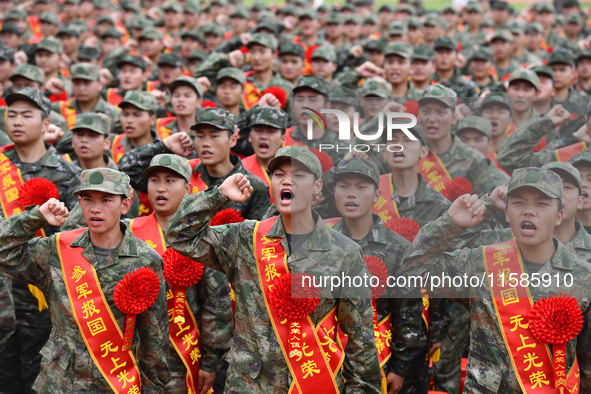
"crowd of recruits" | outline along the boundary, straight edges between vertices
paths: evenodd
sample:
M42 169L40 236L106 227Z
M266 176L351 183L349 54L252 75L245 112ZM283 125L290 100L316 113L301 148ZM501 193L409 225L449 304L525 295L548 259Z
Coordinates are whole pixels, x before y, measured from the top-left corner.
M334 107L350 111L357 109L352 97L359 93L367 131L389 96L402 103L421 98L419 118L426 131L421 145L413 144L399 132L394 134L392 143L408 143L405 153L417 149L414 155L371 157L383 174L391 172L392 192L400 214L424 225L442 216L449 203L419 173L419 160L431 152L438 155L452 178L463 176L471 181L476 193L490 192L495 186L509 183L505 172L528 166L540 166L556 159L555 149L587 140L588 107L580 92L588 89L587 69L591 59L585 49L575 54L559 50L545 54L547 66L532 67L531 71L504 67L508 50L494 49L514 40L513 54L530 54L537 46L518 47L525 40L518 23L512 27L508 5L497 1L490 12L499 28L488 38L495 53L482 46L464 45L475 50L468 58L475 85L455 71L464 54L453 39L440 36L446 25L439 19L425 15L423 46L411 32L418 22L410 17L405 24L393 23L385 32L389 42L362 41L361 56L353 44L344 53L326 45L313 51L309 63L304 50L318 34L317 14L302 11L299 16L302 35L282 44L268 34L254 34L247 43L251 72L246 74L234 66L242 66L246 56L230 51L231 45L222 45L223 51L210 53L199 66L192 64L197 80L184 75L183 58L176 53L164 53L154 42L161 40L162 32L138 22L135 32L143 56L115 52L100 59L98 48L84 45L72 59L89 61L72 65L66 78L58 60L68 45L66 40L81 33L70 26L53 33L61 39L42 38L29 49L9 44L11 32L18 37L12 21L22 28L22 10L7 11L1 33L5 44L0 54L8 70L3 81L7 101L17 104L5 117L6 142L16 144L4 154L18 168L23 180L42 176L57 184L61 199L70 208L75 206L79 170L60 156L69 153L79 168L115 167L121 159L121 169L131 176L131 184L138 192L146 193L162 230L178 206L158 216L158 206L168 206L168 197L153 194L142 171L156 154L170 152L187 157L200 157L201 163L191 161L200 181L192 182L191 192L221 184L229 175L250 171L261 178L250 177L254 192L248 200L231 203L248 219L261 219L269 207L270 173L265 170L279 147L290 139L316 149L325 143L339 144L334 134L314 127L314 140L308 141L297 127L286 134L287 114L272 108L267 114L244 112L252 96L259 107L270 105L292 110L294 124L306 124L307 116L302 107L322 109L329 100ZM33 383L41 349L49 332L49 312L40 312L26 285L39 280L11 281L14 297L5 298L16 307L6 309L7 336L4 372L16 391ZM450 357L449 377L441 367L439 387L451 392L458 389L459 359L465 348L467 311L448 306L455 327L447 335L430 331L428 347L425 331L421 336L420 354L432 353L440 339L448 342L442 358ZM574 204L569 204L568 225L557 226L556 235L566 246L572 244L578 254L586 245L586 233L580 229L591 225L588 198L582 198L574 222ZM390 387L400 387L405 374L416 372L423 379L406 379L406 390L412 390L412 382L428 382L427 368L408 368L409 359L424 367L423 358L407 356L414 350L403 346L385 369ZM556 47L565 43L548 22L554 10L547 3L532 7L543 28L534 23L524 31L530 42L541 30ZM218 384L223 384L224 365L218 359L228 348L211 350L214 363L202 363L201 382L213 383L212 371L218 369ZM572 162L582 174L579 193L586 193L590 159L585 151ZM216 128L233 131L233 120L227 113L201 109L206 98L239 117L240 133L216 132ZM467 107L483 118L468 117L454 97L470 97L491 89L478 106L465 101ZM325 182L336 187L323 190L324 204L333 209L329 216L344 215L330 197L337 191L333 172ZM213 40L223 28L210 24L202 30L210 50L224 42ZM26 102L41 110L41 124L30 128L29 112L18 108ZM351 12L345 21L347 40L355 42L358 18ZM275 96L262 93L267 86L280 86L290 98L285 105ZM51 342L40 355L63 359L63 347ZM100 35L103 54L108 54L110 38L123 38L106 28ZM468 28L474 23L468 15L480 15L483 4L469 4L465 9ZM213 122L205 120L190 138L185 132L207 113L215 113ZM15 63L17 49L24 49L36 65ZM326 17L326 33L341 23L339 14ZM159 80L145 85L149 63L159 66L151 75ZM577 15L578 4L564 3L563 13ZM46 36L52 35L48 15L41 19ZM505 75L506 94L492 83ZM83 213L81 208L77 220L71 220L62 229L77 227ZM132 206L130 217L136 217L142 208L136 201ZM183 381L185 372L177 359L177 379ZM246 171L239 158L229 153L232 148L245 157ZM413 14L412 8L401 4L399 15ZM421 323L407 333L411 336L426 328ZM342 35L334 32L335 42L346 48ZM547 146L531 155L543 136ZM487 155L486 161L459 140ZM115 74L118 85L103 90ZM178 14L177 7L166 5L163 11ZM384 6L379 11L381 21L390 10ZM445 8L444 19L459 13ZM406 37L413 46L397 41L397 36ZM279 50L279 72L272 71ZM313 76L299 78L308 66ZM238 6L231 19L245 14ZM330 152L335 164L344 157ZM192 34L184 33L182 42L189 42ZM106 70L111 65L110 75L96 65L99 61ZM342 231L355 231L358 221ZM214 1L209 10L215 13L219 4ZM18 319L18 336L11 330ZM395 261L387 267L397 273ZM109 122L95 113L108 114ZM191 55L188 43L182 53ZM22 87L32 88L11 96ZM254 31L265 31L263 22ZM578 48L585 48L585 40L580 40ZM580 80L573 84L576 69ZM365 5L360 2L356 9L365 10ZM381 220L374 216L373 221L377 227ZM494 67L495 73L481 73ZM47 234L59 231L48 227ZM110 24L106 16L99 20ZM36 2L35 8L47 3Z

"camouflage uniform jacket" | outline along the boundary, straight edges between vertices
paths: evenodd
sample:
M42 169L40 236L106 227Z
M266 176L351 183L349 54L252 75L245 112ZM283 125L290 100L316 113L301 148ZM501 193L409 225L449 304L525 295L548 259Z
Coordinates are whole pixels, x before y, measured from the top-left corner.
M569 90L569 96L565 99L553 98L553 104L560 104L566 109L570 112L579 116L580 117L584 117L588 102L589 102L589 96L584 92L575 88L571 87Z
M495 62L495 69L499 80L503 80L506 76L511 74L513 72L521 68L520 64L517 60L512 57L509 64L506 68L502 69L498 67Z
M244 168L239 157L230 153L230 159L234 167L227 175L221 178L214 178L210 177L206 170L205 166L201 163L196 166L193 171L200 174L201 178L209 187L221 185L226 178L236 173L245 174L249 180L254 190L251 196L247 201L239 203L235 202L230 203L229 206L241 213L244 218L257 220L262 218L271 203L269 195L269 190L267 186L264 182ZM163 142L159 142L142 146L134 149L125 154L121 159L119 165L119 170L129 175L131 186L135 189L142 192L147 193L147 178L143 175L143 170L148 167L153 156L163 153L172 153L166 147Z
M42 367L34 388L38 392L110 392L110 388L91 358L74 318L63 279L61 267L57 252L56 237L34 238L37 230L47 225L37 206L6 220L0 232L0 237L5 240L0 246L0 269L7 274L38 286L47 297L52 323L52 329L49 340L41 351ZM168 332L165 288L162 273L162 259L152 248L136 238L121 223L121 231L125 233L121 244L105 263L98 262L87 230L73 241L71 245L83 247L82 255L94 266L106 299L112 313L120 327L125 328L125 315L114 305L113 292L116 285L127 273L143 267L149 267L156 271L161 282L160 292L154 305L145 312L137 315L132 351L138 357L137 362L141 375L143 392L152 393L161 392L170 378L170 374L165 358L168 351Z
M179 209L168 225L166 238L170 245L184 255L215 269L223 271L229 279L236 296L234 340L227 359L230 365L225 389L230 392L288 392L292 379L272 326L261 292L253 243L254 228L257 222L249 220L240 223L211 227L207 226L212 216L228 202L215 186L207 191L185 197ZM319 305L310 316L314 324L318 323L335 305L341 328L349 337L342 375L346 382L337 374L337 384L341 392L346 386L346 392L357 393L379 393L381 379L372 325L372 307L368 288L344 290L356 294L343 298L343 293L334 294L336 298L322 297ZM362 275L368 272L361 256L361 249L348 238L328 228L316 215L316 227L302 247L290 253L281 218L277 219L267 236L280 238L287 255L287 263L291 272L305 272L317 275Z
M119 119L120 109L109 103L99 96L98 100L92 110L87 112L102 113L110 117L112 121L112 128ZM77 114L84 113L80 108L76 99L73 99L68 107L69 108L75 110ZM58 113L61 111L61 107L62 101L54 103L53 102L52 109Z
M495 163L491 159L487 159L489 175L494 185L498 186L501 185L508 185L510 178L508 174L499 169Z
M471 338L465 388L465 392L490 393L518 393L522 392L512 367L511 360L501 333L487 282L482 287L464 288L445 288L444 292L453 294L457 297L469 297L471 318L470 333ZM432 275L440 275L444 272L452 277L466 274L480 276L485 274L482 248L457 250L452 252L446 251L466 229L457 225L447 213L421 230L410 247L402 266L403 271L409 275L425 275L428 271ZM578 337L567 344L566 367L570 368L576 352L581 374L580 381L581 392L589 392L591 388L591 312L588 282L591 275L591 265L571 252L555 239L556 251L553 257L540 268L539 274L561 275L572 274L574 281L568 292L576 298L583 312L585 324ZM554 283L548 287L529 287L534 302L549 295L566 291L564 287L560 288Z
M125 154L129 152L135 148L132 144L128 137L126 135L120 140L120 144L123 146ZM151 135L155 143L160 140L159 139L154 129L150 129L150 135ZM115 139L116 135L112 134L110 135L111 143L111 149L112 149L115 143Z
M583 86L580 81L579 81L574 84L573 88L589 96L590 94L591 96L591 87L586 89Z
M476 90L477 86L474 82L470 80L466 80L457 70L451 79L447 81L442 81L437 73L432 74L432 80L445 86L450 88L455 91L461 103L464 98L473 98L477 97Z
M462 51L465 56L474 46L483 45L486 41L486 35L483 31L479 31L477 34L473 35L467 29L462 32L456 32L454 35L457 40L461 43L463 51ZM470 56L466 56L467 58Z

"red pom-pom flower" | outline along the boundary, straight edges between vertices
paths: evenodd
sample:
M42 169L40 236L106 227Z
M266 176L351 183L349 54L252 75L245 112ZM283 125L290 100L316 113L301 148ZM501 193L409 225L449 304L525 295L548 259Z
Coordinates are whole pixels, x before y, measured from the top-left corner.
M384 286L387 282L388 276L389 276L387 268L382 260L376 256L371 255L366 257L365 255L364 260L371 274L379 279L379 285L371 288L372 296L375 299L380 297L383 293L385 288Z
M466 179L462 177L458 177L453 179L445 185L445 188L441 192L449 201L454 202L458 198L463 195L468 194L473 194L473 189L472 184Z
M204 272L204 267L203 265L180 254L172 248L168 248L162 257L164 262L163 275L172 290L174 297L173 320L176 323L184 323L186 292L187 288L193 286L199 282Z
M552 344L564 344L573 339L578 335L583 325L583 318L581 310L575 299L561 293L558 295L551 295L547 298L542 298L534 304L530 312L529 323L529 327L533 334L540 342Z
M284 110L287 103L287 95L285 91L285 90L280 87L276 86L272 86L264 90L261 97L268 93L272 94L280 103L280 108Z
M53 198L59 198L59 191L54 183L44 178L31 178L23 184L19 190L19 203L22 210L29 206L42 205L50 199Z
M216 214L210 221L210 226L215 226L233 223L243 222L245 220L239 212L232 208L226 208L216 213Z
M205 108L217 108L217 104L214 102L210 100L205 100L204 102L203 100L202 107Z
M410 242L412 242L420 230L420 225L414 219L403 217L405 218L398 218L394 220L392 225L391 230L402 236Z
M311 149L310 151L316 155L320 162L322 171L323 174L330 170L334 165L334 163L329 155L325 152L323 152L317 149Z
M303 287L303 277L310 276L297 273L292 274L287 273L274 280L273 285L269 294L269 303L272 309L276 311L280 317L285 319L296 320L304 318L314 311L319 304L319 300L320 290L315 287ZM295 295L300 298L292 298L292 281L295 288Z
M125 275L123 279L118 282L113 292L113 296L115 304L120 311L126 314L126 327L123 342L122 350L128 350L131 346L133 338L134 325L136 315L145 311L154 304L158 296L160 289L160 281L158 276L155 271L147 267L143 267Z

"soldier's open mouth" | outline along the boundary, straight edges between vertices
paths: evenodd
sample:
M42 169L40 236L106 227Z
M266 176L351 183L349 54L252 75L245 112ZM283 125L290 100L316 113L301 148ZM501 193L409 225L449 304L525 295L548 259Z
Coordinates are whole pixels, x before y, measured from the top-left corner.
M398 152L394 153L394 158L403 158L406 156L401 152Z
M280 195L281 201L291 201L293 197L293 196L292 192L287 190L283 190Z
M91 224L97 226L95 225L99 225L102 224L103 220L99 218L90 218L90 220Z
M491 126L494 128L496 128L498 124L497 122L491 122Z
M588 193L583 191L581 195L585 198L588 198L589 197Z
M166 197L162 196L158 196L156 199L157 204L159 205L163 205L169 200Z
M524 222L523 222L521 226L521 230L525 233L534 233L537 229L537 227L532 223L528 221Z

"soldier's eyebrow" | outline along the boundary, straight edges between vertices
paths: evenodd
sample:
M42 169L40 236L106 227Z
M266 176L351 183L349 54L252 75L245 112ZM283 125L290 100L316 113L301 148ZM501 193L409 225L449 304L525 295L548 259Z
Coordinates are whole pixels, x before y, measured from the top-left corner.
M9 114L33 114L34 112L35 111L28 109L30 110L25 110L21 111L11 110L10 109L6 112Z

